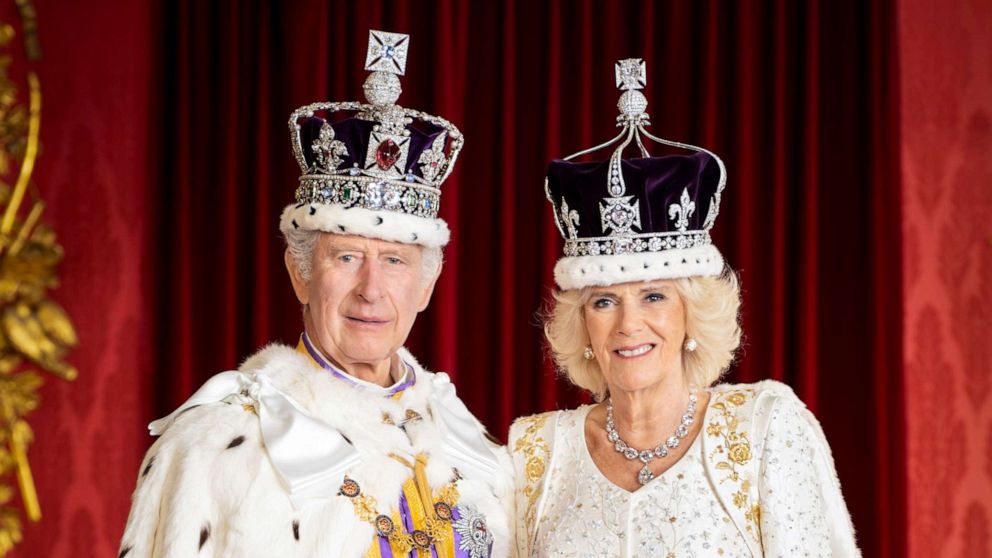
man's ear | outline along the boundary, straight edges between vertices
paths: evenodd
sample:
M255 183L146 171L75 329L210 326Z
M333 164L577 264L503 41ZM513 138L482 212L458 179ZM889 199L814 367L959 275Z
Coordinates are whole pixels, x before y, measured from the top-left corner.
M294 291L299 302L304 306L308 304L309 300L309 296L308 281L303 278L296 261L288 248L284 251L284 260Z
M431 300L434 289L443 267L443 261L438 267L432 279L424 285L424 289L420 305L418 307L418 312L425 310Z

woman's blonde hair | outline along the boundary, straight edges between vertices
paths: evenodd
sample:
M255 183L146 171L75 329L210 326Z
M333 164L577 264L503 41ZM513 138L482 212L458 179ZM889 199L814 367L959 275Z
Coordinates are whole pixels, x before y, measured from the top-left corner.
M683 351L683 369L687 383L692 386L706 387L716 382L732 363L741 339L739 320L740 294L738 278L734 271L727 269L721 276L680 278L672 281L685 307L686 319L686 335L696 340L698 347L693 351ZM598 401L608 392L604 377L595 359L587 360L583 354L590 341L585 325L584 308L592 291L591 287L553 292L554 300L545 320L544 328L553 358L560 372L574 384L591 392Z

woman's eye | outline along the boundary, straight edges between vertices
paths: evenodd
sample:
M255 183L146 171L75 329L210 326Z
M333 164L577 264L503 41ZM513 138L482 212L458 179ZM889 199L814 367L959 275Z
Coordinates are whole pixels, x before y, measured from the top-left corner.
M651 293L646 295L645 299L650 302L656 302L661 301L667 299L664 295L660 293Z
M352 255L347 254L339 256L339 260L345 263L350 263L354 261L356 256Z
M613 304L613 300L606 298L602 298L594 301L593 304L594 308L600 309L609 307Z

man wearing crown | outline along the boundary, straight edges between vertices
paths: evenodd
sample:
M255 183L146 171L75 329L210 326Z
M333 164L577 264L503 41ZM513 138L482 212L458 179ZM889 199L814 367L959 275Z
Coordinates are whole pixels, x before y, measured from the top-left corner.
M459 400L446 374L426 372L402 346L419 312L427 306L441 268L441 250L450 236L445 222L437 217L441 183L450 173L463 141L459 131L446 120L396 106L409 41L406 35L372 31L366 67L373 72L363 86L369 103L318 103L297 109L290 118L294 153L303 171L295 202L284 210L279 227L287 240L286 265L297 297L303 306L304 331L296 348L272 344L247 360L239 370L215 375L174 413L149 425L152 434L160 436L143 461L119 557L166 558L183 556L290 557L402 557L477 558L508 555L510 544L504 503L509 504L508 456L487 440L484 429Z

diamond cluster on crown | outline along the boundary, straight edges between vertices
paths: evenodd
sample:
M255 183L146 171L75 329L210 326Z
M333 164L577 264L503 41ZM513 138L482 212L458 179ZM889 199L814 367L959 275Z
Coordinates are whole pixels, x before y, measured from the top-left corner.
M296 193L297 203L341 204L346 206L390 210L433 219L437 214L440 196L439 186L451 172L463 142L460 130L445 119L395 105L402 91L399 77L405 73L409 42L409 35L370 30L365 68L371 72L363 86L368 103L348 102L315 103L299 108L291 115L289 123L294 154L303 172ZM354 159L356 154L349 153L345 144L336 138L332 125L325 122L311 148L315 156L313 164L307 163L301 136L301 120L312 117L317 112L354 111L356 118L374 122L364 160L348 168L338 168L346 157ZM444 129L416 161L420 174L408 171L411 134L407 126L416 120L428 122Z
M432 219L437 217L440 194L414 185L370 179L368 177L356 176L349 179L327 180L323 177L303 178L296 192L296 201L301 204L338 204L350 207L362 207L375 210L384 209Z
M711 237L707 231L697 231L687 232L673 231L669 232L640 234L622 237L574 238L565 240L564 255L571 257L591 255L616 255L636 253L659 252L672 249L687 249L711 244Z
M600 206L601 228L604 233L608 233L614 250L623 250L633 244L634 228L641 229L640 202L634 195L625 196L626 187L621 168L622 146L611 154L609 165L608 188L610 196L602 201ZM622 60L616 64L616 86L625 92L622 97L634 93L643 98L639 91L646 83L646 71L643 61L639 59ZM647 104L645 99L641 112Z
M565 158L566 162L620 141L611 156L608 165L607 186L608 196L602 198L599 205L600 224L603 237L580 237L577 232L580 216L576 211L570 210L563 194L559 206L552 197L545 179L545 194L556 207L555 222L565 241L564 255L570 257L659 252L674 249L688 249L712 244L709 232L715 220L726 175L723 163L715 154L703 148L655 137L643 128L651 123L646 110L648 101L641 91L647 83L646 63L641 59L624 59L615 64L615 85L622 93L617 105L620 113L616 123L625 130L618 137L605 144L582 151ZM642 141L642 135L658 143L710 154L719 165L721 177L717 191L713 196L701 230L689 229L690 220L696 211L696 204L685 187L678 201L667 206L667 216L675 230L656 233L642 232L640 199L635 195L628 195L622 169L622 154L624 149L634 141L644 157L650 157Z

